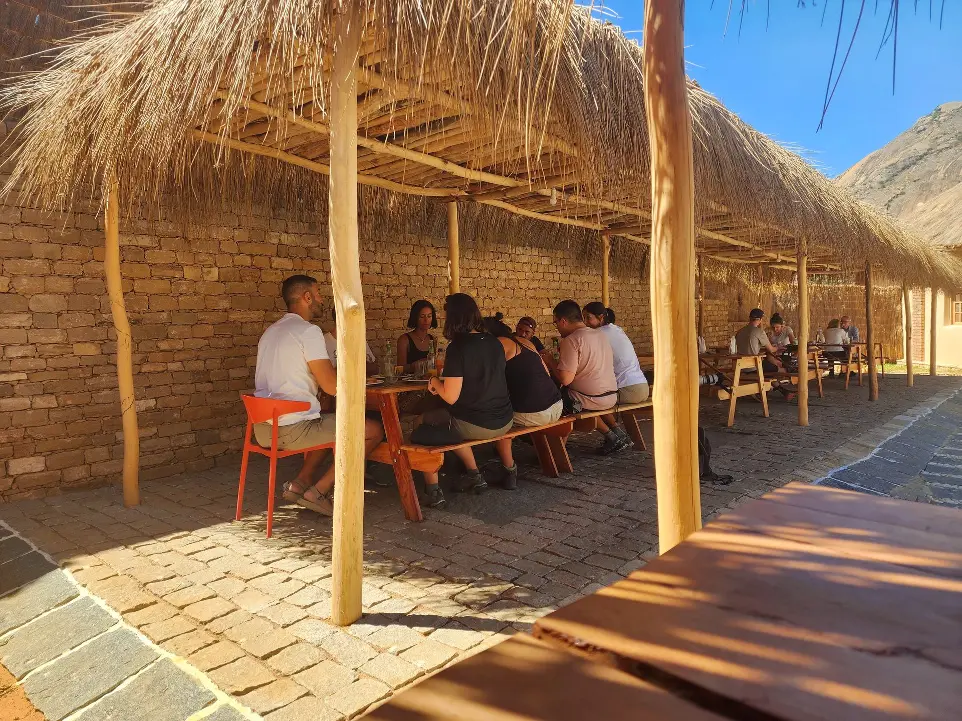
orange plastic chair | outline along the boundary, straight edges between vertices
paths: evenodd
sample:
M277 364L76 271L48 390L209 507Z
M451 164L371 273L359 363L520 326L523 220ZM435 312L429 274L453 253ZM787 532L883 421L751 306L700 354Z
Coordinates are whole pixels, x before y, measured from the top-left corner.
M278 437L278 417L286 414L309 410L311 406L309 402L256 397L248 394L241 394L248 417L245 436L237 500L235 520L240 520L242 516L244 491L250 451L266 456L270 459L267 526L267 537L271 538L276 481L276 470L277 460L293 455L306 454L311 451L334 447L333 442L296 450L281 450L277 449ZM252 440L252 429L254 424L272 420L271 449L266 449Z

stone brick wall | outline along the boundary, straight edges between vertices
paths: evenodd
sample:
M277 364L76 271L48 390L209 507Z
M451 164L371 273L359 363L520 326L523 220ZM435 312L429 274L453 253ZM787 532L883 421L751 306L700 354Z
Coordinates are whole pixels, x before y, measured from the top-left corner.
M187 226L170 221L121 221L121 237L125 298L133 329L136 396L141 437L141 477L147 479L208 468L239 448L245 420L238 393L252 388L257 339L264 328L281 314L279 283L292 272L309 272L330 289L326 229L288 220L224 214ZM67 487L112 481L120 476L122 453L114 335L103 275L103 232L99 216L91 211L53 217L24 206L0 205L0 499L46 494ZM553 334L549 313L556 301L570 296L582 302L601 298L600 259L586 261L573 251L537 247L473 246L462 246L462 290L476 295L484 313L503 312L512 324L521 314L537 317L543 338ZM412 301L425 296L439 307L447 290L447 246L440 238L362 238L361 264L370 343L377 354L402 332ZM611 278L612 303L640 353L651 352L648 283L636 269Z

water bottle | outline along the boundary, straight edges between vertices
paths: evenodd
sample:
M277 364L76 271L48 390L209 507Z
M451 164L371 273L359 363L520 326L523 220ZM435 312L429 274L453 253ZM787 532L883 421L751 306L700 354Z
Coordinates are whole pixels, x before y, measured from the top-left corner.
M735 355L737 354L737 342L735 336L731 336L730 341L729 348L730 354Z
M823 332L821 328L819 328L816 334L816 343L821 344L825 344L825 337Z
M553 345L552 353L552 357L557 364L560 360L560 351L559 340L556 336L552 341L552 347Z
M382 363L382 371L386 381L390 382L396 379L394 371L396 359L390 339L387 343L385 352Z

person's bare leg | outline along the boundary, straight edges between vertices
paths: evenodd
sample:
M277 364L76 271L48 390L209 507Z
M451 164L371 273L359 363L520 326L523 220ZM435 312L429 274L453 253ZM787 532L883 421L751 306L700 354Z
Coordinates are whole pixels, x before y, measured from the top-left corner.
M499 439L495 444L497 452L505 468L512 468L515 464L513 457L512 444L512 439Z
M306 454L302 467L293 481L295 485L300 487L301 490L309 488L321 463L330 451L330 449L319 449Z
M618 422L614 414L608 414L601 417L604 423L612 430L618 429Z
M365 455L365 459L379 445L383 437L383 431L380 423L369 419L365 419L365 439L364 443ZM303 495L309 500L314 500L318 497L329 493L334 484L335 464L332 463L317 483Z
M455 454L462 462L468 471L477 471L478 467L471 447L462 447L452 450Z
M595 428L598 432L604 436L608 433L611 429L604 419L604 416L600 416L595 419L596 423Z
M439 481L439 474L436 472L423 472L424 479L426 486L437 486Z

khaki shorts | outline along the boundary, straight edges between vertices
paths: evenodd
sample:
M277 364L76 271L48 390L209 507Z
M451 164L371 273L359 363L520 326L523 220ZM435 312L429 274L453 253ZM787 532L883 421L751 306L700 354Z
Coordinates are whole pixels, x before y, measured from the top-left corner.
M554 423L560 419L563 409L563 401L559 401L543 411L526 413L518 412L514 412L514 425L524 427L535 427Z
M650 388L649 384L645 383L623 387L618 390L618 404L621 405L640 403L648 400L650 392Z
M298 450L335 442L335 413L328 413L316 418L278 427L278 450ZM260 445L266 448L271 448L272 424L268 423L258 423L253 426L255 440Z
M455 431L465 440L486 440L499 437L510 431L514 424L513 420L503 427L498 429L489 429L460 420L452 416L450 425L451 429Z

